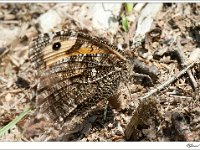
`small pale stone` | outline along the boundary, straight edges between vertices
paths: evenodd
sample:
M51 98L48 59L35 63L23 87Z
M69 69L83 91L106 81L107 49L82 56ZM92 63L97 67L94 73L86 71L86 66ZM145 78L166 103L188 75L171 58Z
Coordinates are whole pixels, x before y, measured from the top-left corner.
M11 100L11 98L12 98L10 93L8 93L7 95L6 93L5 99L7 102Z
M39 17L38 22L40 27L40 31L43 32L43 33L52 31L54 28L55 27L60 24L61 24L61 22L62 20L60 15L54 10L49 10L47 13L43 14Z

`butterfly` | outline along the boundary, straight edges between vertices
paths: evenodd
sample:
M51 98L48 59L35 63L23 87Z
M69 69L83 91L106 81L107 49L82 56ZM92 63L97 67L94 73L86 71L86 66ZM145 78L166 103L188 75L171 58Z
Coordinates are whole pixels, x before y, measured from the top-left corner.
M41 113L47 112L52 119L65 118L75 113L77 109L82 110L86 107L90 108L101 100L105 100L112 96L118 89L120 82L127 82L127 80L131 75L133 71L133 64L131 61L131 56L129 52L118 49L117 47L111 44L106 40L81 31L65 30L61 31L41 34L31 42L29 55L30 55L31 66L37 71L36 78L38 80L37 89L36 104Z

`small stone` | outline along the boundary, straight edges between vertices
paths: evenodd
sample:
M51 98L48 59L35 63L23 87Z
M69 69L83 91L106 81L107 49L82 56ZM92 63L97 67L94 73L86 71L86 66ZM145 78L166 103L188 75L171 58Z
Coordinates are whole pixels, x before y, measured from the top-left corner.
M108 128L113 128L113 124L111 123L109 123L108 126Z
M11 100L12 98L11 94L9 92L7 95L6 93L5 99L7 102Z
M50 10L46 13L41 15L38 20L38 25L39 23L40 28L39 30L44 33L51 31L55 27L60 24L61 24L62 19L60 15L54 10Z

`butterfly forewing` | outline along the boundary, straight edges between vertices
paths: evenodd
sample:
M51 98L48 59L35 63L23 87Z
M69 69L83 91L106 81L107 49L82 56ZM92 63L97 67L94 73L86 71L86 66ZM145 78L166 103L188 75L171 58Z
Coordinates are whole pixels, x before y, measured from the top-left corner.
M122 77L122 73L126 68L126 59L116 47L112 46L105 41L99 38L91 36L81 32L76 32L69 30L71 31L64 31L46 34L43 34L33 41L30 51L30 57L34 68L38 70L38 79L37 96L36 100L41 112L48 112L53 119L57 119L60 117L64 118L75 112L79 109L93 105L99 101L106 99L113 95L117 89Z

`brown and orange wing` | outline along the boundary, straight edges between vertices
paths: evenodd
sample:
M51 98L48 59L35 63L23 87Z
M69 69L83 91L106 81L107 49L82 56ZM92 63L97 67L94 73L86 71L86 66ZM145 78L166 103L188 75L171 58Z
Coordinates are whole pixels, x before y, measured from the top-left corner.
M116 47L112 46L102 39L85 34L81 32L76 32L69 30L71 31L63 31L54 33L44 34L35 39L32 44L30 50L30 58L35 69L38 69L38 73L39 81L37 91L37 105L42 112L48 112L53 119L57 119L60 117L64 118L76 112L76 109L81 109L86 106L93 105L99 100L107 99L116 91L120 82L126 61L121 52Z

